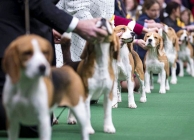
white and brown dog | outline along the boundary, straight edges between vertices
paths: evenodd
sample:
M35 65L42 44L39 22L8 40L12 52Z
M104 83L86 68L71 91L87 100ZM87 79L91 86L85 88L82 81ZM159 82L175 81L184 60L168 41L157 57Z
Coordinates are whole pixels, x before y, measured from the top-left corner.
M147 46L148 50L144 59L145 75L145 92L147 93L151 93L150 82L150 77L152 74L160 74L161 78L160 87L159 93L166 93L166 90L169 90L168 75L169 77L169 64L168 59L165 53L163 46L163 40L161 36L157 33L153 32L152 32L145 34L145 35L144 39L146 43L146 48Z
M163 37L164 45L164 49L169 62L169 65L171 69L171 84L175 84L177 83L176 68L177 68L176 64L178 57L179 45L179 41L177 36L176 33L173 28L169 27L166 25L164 25L164 28L160 30L159 29L159 34ZM158 82L160 82L160 74L158 78Z
M118 58L120 45L119 44L119 40L115 33L114 34L113 29L110 23L104 19L103 19L97 23L98 28L103 28L107 30L109 34L102 42L88 43L86 45L81 56L82 60L79 65L78 68L78 72L80 75L83 81L86 90L87 90L88 94L87 101L86 99L87 105L87 109L89 113L89 117L90 115L90 100L92 99L96 100L97 98L98 100L101 95L104 95L104 132L109 133L115 133L116 131L112 121L112 105L114 80L115 78L113 66L113 59L117 59ZM94 131L91 125L91 129L90 133Z
M189 32L185 30L181 30L177 32L177 35L179 39L180 43L180 50L178 54L179 61L180 67L180 71L179 76L182 77L184 76L184 62L187 62L188 66L190 69L189 75L190 74L193 78L194 76L194 63L193 56L194 58L193 48L190 43L189 38Z
M85 101L86 97L84 87L80 77L74 72L74 70L67 66L60 68L51 68L50 65L52 58L52 48L49 42L42 38L36 35L26 35L20 37L13 41L7 49L4 56L3 61L3 67L6 74L6 80L3 92L3 102L6 112L8 120L8 136L10 140L16 140L20 129L19 126L20 124L31 125L37 125L39 128L39 135L41 140L51 140L50 110L59 105L64 105L69 106L72 111L75 115L81 125L82 133L82 140L89 140L89 134L87 129L87 125L88 117L86 111L85 105Z
M120 84L119 84L121 80L127 80L128 88L128 107L131 108L136 108L137 106L135 102L133 90L134 88L134 75L135 73L140 82L140 91L141 95L140 102L145 102L147 101L144 86L144 78L143 65L139 56L133 49L133 42L135 34L132 30L134 26L135 23L131 22L130 23L128 23L132 25L125 26L125 25L116 26L114 30L115 30L116 33L122 33L119 38L120 38L121 45L120 48L120 58L118 62L116 63L117 65L117 70L116 77L117 83L114 85L117 86L117 84L120 88ZM117 100L119 102L121 102L121 91L120 91L117 93L117 90L115 90L114 93L113 108L117 108L118 106ZM115 93L119 94L117 95L115 95ZM132 29L129 28L130 26ZM119 90L121 89L119 88L118 88Z

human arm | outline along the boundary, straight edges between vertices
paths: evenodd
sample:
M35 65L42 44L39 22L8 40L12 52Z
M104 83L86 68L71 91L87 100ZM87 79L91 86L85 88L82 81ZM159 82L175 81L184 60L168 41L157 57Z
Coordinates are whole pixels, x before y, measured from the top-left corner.
M157 32L158 30L159 29L154 27L149 29L148 28L143 26L140 24L136 23L133 31L138 35L143 34L141 33L146 33L152 31L153 31ZM114 22L115 26L122 25L128 25L132 20L124 18L117 16L112 17L114 18Z
M135 39L133 42L145 50L147 50L147 47L145 45L145 41L142 39Z
M78 34L85 39L89 40L90 41L96 38L107 35L107 32L104 30L97 28L95 24L100 19L94 19L85 21L85 20L80 21L76 18L57 8L51 1L47 0L30 0L29 2L30 16L35 18L47 25L56 30L60 33L62 34L65 32L70 32L72 31ZM20 3L23 4L25 3Z

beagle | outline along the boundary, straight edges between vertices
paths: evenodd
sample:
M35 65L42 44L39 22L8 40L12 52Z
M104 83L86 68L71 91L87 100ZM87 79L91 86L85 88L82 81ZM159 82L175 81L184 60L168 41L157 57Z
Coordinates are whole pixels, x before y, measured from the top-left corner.
M85 104L86 96L83 84L80 77L73 71L70 67L66 66L59 68L51 68L50 64L52 60L52 48L50 43L41 37L34 35L24 35L14 40L6 50L3 60L3 68L6 74L6 81L4 86L3 95L3 102L8 120L8 138L16 140L20 131L19 124L32 125L37 125L39 128L39 136L41 140L51 140L50 110L59 105L68 106L73 112L80 123L82 132L82 140L89 140L89 134L87 129L87 125L88 117L86 111Z
M114 85L118 85L119 87L118 89L120 90L120 81L123 80L127 80L128 88L128 107L131 108L137 108L137 106L135 102L133 91L134 87L134 76L132 75L136 74L140 82L140 89L141 95L140 102L145 102L147 101L144 86L144 78L143 65L141 59L140 59L138 54L133 50L133 42L135 35L135 34L131 29L132 28L134 23L132 22L128 23L130 24L129 26L121 25L115 27L114 31L117 33L122 33L120 37L119 36L121 44L120 49L120 59L118 63L117 61L117 79L115 80L119 81ZM117 93L117 90L115 90L114 93L113 108L117 108L118 106L117 100L119 102L121 102L121 96L120 91ZM115 93L119 94L117 95L115 95Z
M116 131L112 121L112 109L111 104L112 106L113 92L114 80L115 78L113 64L113 59L119 59L119 40L115 33L114 34L113 29L111 25L106 19L102 18L97 24L98 28L103 28L107 30L109 34L102 42L98 42L92 43L87 42L81 56L82 61L79 63L78 68L77 70L83 81L86 90L88 94L88 96L86 100L87 106L87 110L89 114L88 116L90 116L90 100L98 100L101 95L104 95L104 132L109 133L115 133ZM90 123L90 133L94 133L95 132Z
M148 49L144 59L145 75L145 92L147 93L151 93L150 88L150 79L153 79L149 77L152 76L152 72L154 74L160 74L161 78L160 87L159 93L166 93L166 90L169 90L168 75L169 77L169 64L168 59L165 53L163 45L163 40L161 36L157 33L153 32L148 32L150 33L145 34L144 41L145 39L146 44L145 44Z
M164 45L164 49L169 62L169 65L171 69L171 84L176 84L177 82L176 69L177 65L176 67L176 62L178 57L179 45L178 37L177 37L176 33L173 28L169 27L168 26L164 24L164 28L159 30L159 34L163 37ZM160 81L160 75L158 75L158 84Z
M180 43L180 50L178 54L179 61L180 67L180 71L179 76L182 77L184 76L184 68L183 63L186 62L187 62L189 67L190 67L190 71L189 73L193 78L194 76L194 62L193 58L194 56L193 52L193 48L190 43L189 38L189 32L185 30L181 30L177 32L177 35L179 39Z

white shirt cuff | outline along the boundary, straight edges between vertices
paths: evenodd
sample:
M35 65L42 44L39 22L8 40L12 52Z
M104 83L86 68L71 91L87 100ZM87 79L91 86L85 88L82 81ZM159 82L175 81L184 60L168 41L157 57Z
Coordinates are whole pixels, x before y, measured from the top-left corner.
M79 21L79 19L75 17L74 16L66 32L68 33L73 31L76 27Z
M146 23L144 23L144 27L146 27L147 29L148 24Z

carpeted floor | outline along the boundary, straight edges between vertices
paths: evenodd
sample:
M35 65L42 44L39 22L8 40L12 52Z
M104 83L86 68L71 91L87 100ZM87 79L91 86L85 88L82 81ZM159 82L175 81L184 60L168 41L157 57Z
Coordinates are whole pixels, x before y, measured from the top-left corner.
M96 132L95 134L90 136L90 140L154 140L194 140L194 79L187 75L183 78L178 78L178 85L170 85L171 90L164 94L159 94L159 85L155 82L155 88L151 94L147 94L147 103L139 103L140 94L135 94L135 98L138 108L136 109L129 109L127 106L127 93L123 93L122 96L123 102L119 103L119 107L117 109L113 109L113 121L117 132L114 134L107 134L103 132L103 108L102 97L97 105L91 105L92 121L92 125ZM81 140L80 130L78 125L67 125L66 121L67 113L67 108L62 114L59 119L59 124L53 126L52 139L55 140ZM0 132L0 140L6 140L4 132ZM57 108L55 111L55 115L58 116L63 108ZM33 140L31 139L19 139L22 140ZM155 81L158 79L155 76Z

